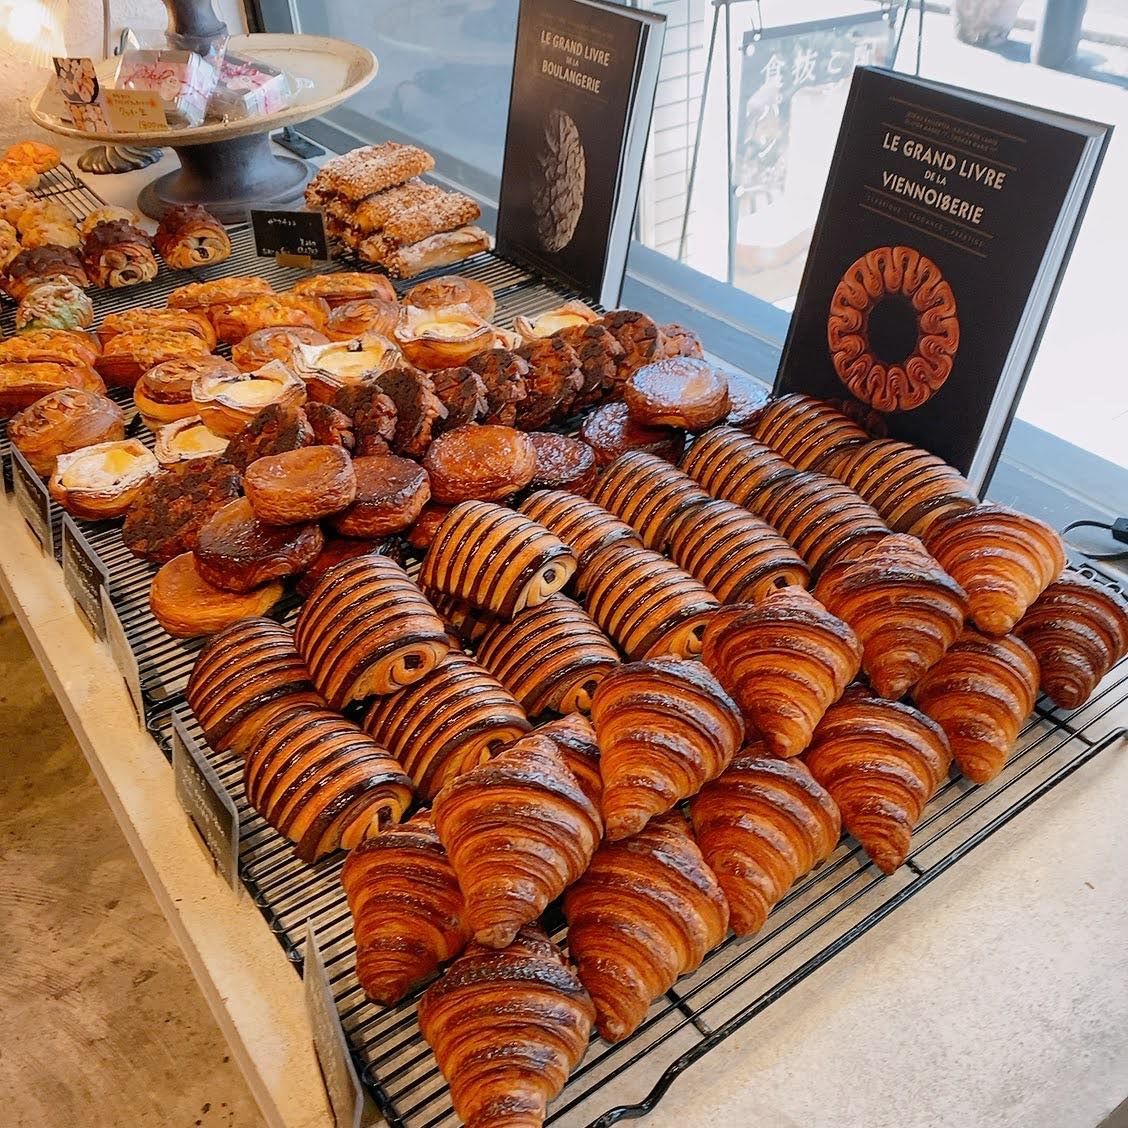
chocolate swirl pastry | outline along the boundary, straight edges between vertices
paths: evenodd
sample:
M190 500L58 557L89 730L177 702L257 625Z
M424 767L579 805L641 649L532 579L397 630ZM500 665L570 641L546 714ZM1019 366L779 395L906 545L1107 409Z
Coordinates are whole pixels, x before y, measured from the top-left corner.
M313 446L256 459L247 467L244 478L246 496L257 519L273 526L292 526L320 520L338 513L352 504L357 492L357 478L352 460L344 449L338 446Z
M757 605L739 605L717 610L705 629L702 659L741 708L750 730L758 733L773 755L782 758L796 756L806 748L822 715L842 694L861 668L862 646L848 625L834 616L802 588L789 588L771 593Z
M609 673L599 684L592 703L591 716L601 754L600 770L603 786L601 806L608 840L617 841L640 832L652 817L663 815L724 771L742 745L745 727L737 706L703 664L669 657L627 664Z
M494 620L485 625L477 640L476 659L512 693L530 718L551 710L562 714L590 711L592 697L601 679L620 662L614 647L579 606L563 595L554 595L543 603L518 613L511 622Z
M1037 659L1028 646L1013 635L992 639L969 629L950 647L944 657L926 673L913 689L914 702L923 712L937 722L947 735L956 764L966 777L976 783L986 783L1001 772L1037 697L1039 669Z
M234 751L244 756L252 739L256 736L268 712L297 705L325 708L325 702L313 685L302 658L295 649L291 631L271 619L256 617L234 624L212 637L198 654L184 694L210 746L217 751Z
M389 453L389 444L396 432L398 414L396 404L374 384L353 384L340 389L334 400L334 406L352 421L355 443L355 452L359 457Z
M591 500L627 522L639 533L646 547L661 552L667 550L671 526L688 511L694 510L711 500L690 478L668 462L656 456L638 450L623 455L609 466L591 491Z
M555 336L529 342L517 349L517 354L528 363L530 371L526 379L527 397L518 405L517 422L523 430L535 430L545 427L549 422L566 417L584 382L579 356L565 341Z
M502 949L513 941L521 927L536 920L547 906L585 872L603 832L598 812L580 788L552 739L532 734L518 740L488 762L448 782L434 799L433 820L465 896L465 918L478 943Z
M863 647L862 669L877 695L894 700L901 698L936 664L961 633L967 612L967 597L962 588L926 553L917 538L892 534L876 542L860 558L840 561L824 570L813 593L824 606L852 628Z
M538 489L565 489L585 496L598 479L598 471L594 451L584 441L552 432L529 432L528 437L533 445L536 459L534 475L529 485Z
M742 507L727 501L712 498L680 512L667 527L667 551L671 560L702 583L724 604L756 602L777 589L790 586L807 588L810 576L808 567L786 540L770 526Z
M600 752L595 732L588 718L579 713L570 713L538 726L534 731L538 735L549 737L556 745L566 765L576 779L581 789L596 808L600 809L603 787L600 771Z
M543 490L530 494L520 505L520 512L542 525L571 548L578 562L578 582L581 587L592 556L606 545L618 542L625 542L641 547L642 542L635 530L593 502L575 494L558 490Z
M82 290L91 284L80 257L75 250L54 245L47 246L23 250L10 262L0 284L5 292L17 302L22 301L33 287L42 282L58 277L67 278Z
M694 835L707 863L714 872L728 902L732 932L741 937L761 930L772 908L787 894L795 882L830 857L837 845L841 831L841 818L836 803L799 760L772 759L763 744L756 742L746 747L717 779L705 784L689 806Z
M579 359L582 383L572 406L575 411L596 404L610 391L616 387L616 376L619 362L625 355L625 350L613 334L603 325L597 322L588 324L573 325L557 330L554 336L571 346Z
M606 842L597 850L586 875L566 892L564 904L570 954L576 962L579 976L595 1004L598 1033L608 1042L618 1042L629 1036L643 1021L651 1003L670 989L681 975L697 970L707 953L724 939L729 919L728 905L716 878L706 864L681 815L675 812L650 821L638 836L623 842Z
M446 417L433 425L433 434L438 435L464 425L477 422L487 415L489 408L486 386L480 375L466 366L436 370L431 376L435 391L446 410Z
M468 500L501 501L518 492L530 483L536 470L536 449L530 438L516 429L499 425L468 424L446 432L432 442L423 460L423 466L430 478L432 495L438 503L451 505Z
M657 553L625 542L613 542L594 553L581 572L580 581L588 614L628 657L635 660L666 655L686 657L699 653L706 624L719 603L698 581Z
M585 418L580 429L580 438L591 446L601 467L606 466L624 454L633 451L642 451L674 463L681 457L685 444L685 432L671 428L646 426L631 419L626 403L609 403L598 407Z
M575 571L577 560L570 549L543 527L520 513L486 501L467 501L454 506L440 525L423 564L420 579L423 587L467 600L474 606L508 620L527 607L534 607L562 589Z
M243 779L247 800L271 826L294 843L297 859L311 863L340 848L350 849L385 826L399 822L412 800L411 783L394 758L357 727L331 711L305 706L274 712L248 747Z
M623 387L623 395L632 419L646 426L672 426L695 432L703 431L725 420L731 408L727 377L702 359L687 357L675 357L654 362L635 371Z
M851 453L853 449L869 441L869 435L861 426L826 402L802 394L787 394L771 400L758 415L751 428L752 435L759 441L773 448L783 458L801 470L819 470L833 474L836 460Z
M422 457L430 444L435 423L445 417L446 409L436 394L431 379L422 372L400 368L382 373L373 384L394 403L396 411L395 429L390 441L394 452L411 457Z
M415 462L389 454L358 457L352 461L355 483L354 500L347 508L331 517L329 525L341 535L369 538L385 536L410 528L431 496L427 472Z
M855 688L839 703L830 707L818 726L804 759L813 776L830 794L839 808L844 828L857 839L869 857L886 875L895 871L908 857L912 832L926 806L945 779L953 756L943 729L933 720L909 706L870 697L863 689Z
M197 204L182 204L168 209L161 218L154 239L155 247L167 264L175 269L187 269L220 263L231 256L232 246L224 226L202 206Z
M85 238L82 251L84 269L94 285L103 288L121 288L153 281L159 268L149 236L145 231L125 221L118 220L97 225Z
M529 364L518 354L507 349L493 348L478 353L467 360L465 366L481 377L486 390L487 410L482 422L512 426L516 424L521 405L529 396L528 379L530 371Z
M400 825L387 828L367 838L348 854L340 875L352 918L357 978L367 997L385 1006L391 1006L461 952L471 937L464 920L465 905L461 889L427 811L419 812Z
M609 398L617 398L623 385L637 369L664 358L664 342L660 328L651 318L640 312L628 310L617 310L606 314L599 323L612 334L623 349L623 355L617 362L614 388L609 389Z
M124 439L124 418L121 408L103 395L76 388L62 388L38 399L12 417L7 426L7 438L40 476L46 478L54 474L57 457L92 445Z
M387 557L369 554L347 560L326 572L302 607L295 624L295 644L307 663L315 685L334 709L355 701L394 694L428 676L448 652L450 644L442 621L401 567Z
M376 698L364 717L364 729L389 748L413 779L421 800L430 801L448 781L483 763L532 727L516 700L496 680L465 654L453 649L425 679L391 696Z
M538 926L528 924L502 953L474 943L419 1000L419 1025L449 1084L455 1113L464 1124L480 1127L509 1125L536 1128L544 1123L548 1103L558 1095L588 1046L594 1014L592 1002L563 957Z
M214 457L192 459L163 468L143 483L126 516L122 531L123 542L133 555L160 565L194 548L201 528L226 505L241 496L241 478L237 469L225 460Z
M225 451L225 458L243 472L256 460L313 445L317 438L301 405L274 403L264 408L231 439Z
M1101 584L1077 574L1065 574L1050 584L1028 610L1015 628L1015 634L1027 644L1037 657L1041 688L1060 707L1072 710L1085 704L1106 674L1128 654L1128 606L1113 591Z
M755 508L757 498L767 486L796 473L795 468L768 447L733 427L720 425L696 437L690 449L681 460L679 468L713 496L750 509Z

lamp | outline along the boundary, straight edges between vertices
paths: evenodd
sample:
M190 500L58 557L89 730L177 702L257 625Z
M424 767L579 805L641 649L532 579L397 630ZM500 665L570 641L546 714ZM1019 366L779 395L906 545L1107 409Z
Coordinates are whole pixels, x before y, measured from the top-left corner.
M66 0L0 0L0 41L14 57L40 67L50 67L52 58L65 52L63 36L63 16Z

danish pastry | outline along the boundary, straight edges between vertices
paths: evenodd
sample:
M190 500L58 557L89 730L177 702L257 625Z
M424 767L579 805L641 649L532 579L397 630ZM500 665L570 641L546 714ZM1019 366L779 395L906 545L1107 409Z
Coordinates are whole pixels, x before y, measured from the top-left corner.
M317 274L301 279L293 284L291 292L299 295L323 299L333 309L356 300L373 299L392 303L396 302L396 293L391 283L385 276L370 272L342 271Z
M0 362L0 419L10 418L15 413L33 404L42 397L63 388L73 388L92 393L105 393L105 385L96 372L86 365L49 362Z
M422 464L431 482L431 494L438 503L451 505L468 500L500 501L518 492L531 482L536 470L536 449L531 439L520 431L505 426L468 424L445 432L431 442Z
M637 369L623 386L623 394L631 419L645 426L671 426L694 432L703 431L725 420L731 408L726 377L703 359L679 356L660 360Z
M124 439L124 418L121 408L112 401L96 393L74 388L62 388L44 396L16 414L8 423L7 436L10 442L24 457L36 473L45 478L53 475L58 457L90 446Z
M52 499L73 516L93 521L113 519L123 515L137 497L145 481L157 472L159 467L154 455L138 439L120 439L101 443L58 455L48 487Z
M340 446L311 446L259 459L247 466L243 483L246 496L257 519L269 525L287 526L319 521L348 507L356 497L357 479L350 456Z
M335 341L349 341L368 333L376 333L390 341L399 319L400 307L395 301L381 298L355 299L333 307L323 329L327 337ZM379 275L365 275L365 277L383 278Z
M572 300L564 303L558 307L547 310L531 318L519 314L514 320L514 328L523 341L528 342L555 336L561 329L581 327L597 322L600 316L583 302Z
M201 418L212 431L227 438L233 438L258 415L272 405L298 407L306 401L306 390L303 382L281 363L273 361L250 373L226 370L201 371L193 382L192 391L193 402Z
M422 309L433 309L467 304L483 321L492 321L497 304L493 292L486 284L476 279L461 275L443 275L414 285L404 293L403 304Z
M266 293L247 299L209 306L208 313L219 341L235 344L257 330L273 326L306 327L322 332L329 315L329 307L322 299L289 293Z
M108 384L119 387L132 388L146 371L167 361L195 357L207 357L210 353L209 345L194 333L156 329L144 329L117 334L106 343L95 367Z
M30 287L25 293L16 311L15 324L17 332L40 330L79 330L88 328L93 324L94 316L93 304L89 296L70 279L65 277L57 277L40 282Z
M269 281L258 277L226 277L209 281L190 283L173 290L168 297L166 303L169 308L199 310L209 314L211 308L250 301L259 296L273 293L273 288Z
M465 364L473 355L489 347L493 334L492 327L467 305L459 305L426 310L411 306L403 306L393 337L409 362L418 368L429 371Z
M101 354L97 339L80 331L37 329L23 332L0 343L0 363L16 362L37 363L41 362L89 366L96 365Z
M334 530L344 536L372 538L399 532L411 526L431 496L431 489L426 471L413 461L388 454L357 457L352 463L355 481L354 499L348 507L333 516L329 523Z
M241 372L253 372L273 360L294 368L295 354L300 346L321 346L329 343L329 338L323 333L307 326L272 326L250 333L231 348L231 360Z
M109 314L102 319L97 329L98 337L103 347L114 337L124 333L148 332L157 330L193 334L206 344L208 350L214 349L217 343L214 331L208 317L197 311L189 310L135 308L126 311Z
M397 348L378 334L371 333L347 342L329 342L323 345L302 346L296 350L291 359L291 366L305 382L308 395L314 401L332 404L343 389L360 385L376 385L378 377L402 364L402 357Z
M580 428L580 438L594 449L597 461L601 467L607 466L623 455L632 451L644 452L674 463L681 457L685 443L685 432L671 428L646 426L631 419L626 403L608 403L598 407L585 418Z
M197 416L187 416L157 428L153 453L162 467L174 466L194 459L209 458L224 455L229 446L228 440L211 432Z

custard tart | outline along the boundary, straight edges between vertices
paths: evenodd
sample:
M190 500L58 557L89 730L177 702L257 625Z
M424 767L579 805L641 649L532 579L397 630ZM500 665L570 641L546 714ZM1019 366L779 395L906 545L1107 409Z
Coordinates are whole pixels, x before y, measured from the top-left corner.
M427 309L410 306L404 306L394 333L394 338L409 362L426 371L458 366L464 363L473 355L489 347L492 342L494 333L493 327L476 313L470 306L466 304Z
M154 452L159 464L166 467L201 458L209 458L225 454L229 440L212 432L198 416L186 416L160 427L157 431Z
M155 456L138 439L123 439L98 444L59 456L48 487L52 498L72 516L96 521L115 518L123 515L137 496L146 480L159 470Z
M272 404L299 406L306 400L306 390L301 380L276 360L251 373L238 372L202 373L193 382L192 397L200 416L208 427L217 434L230 438L234 436L259 413Z

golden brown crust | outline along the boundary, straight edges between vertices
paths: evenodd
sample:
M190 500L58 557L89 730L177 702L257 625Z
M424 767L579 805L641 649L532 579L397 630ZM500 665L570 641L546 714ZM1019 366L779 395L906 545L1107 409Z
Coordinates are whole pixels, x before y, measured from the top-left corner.
M412 306L403 306L392 336L409 362L418 368L429 371L459 366L489 347L493 338L493 328L468 305L455 305L423 310Z
M725 420L730 409L727 378L704 360L691 357L675 357L654 362L636 370L623 386L623 395L632 419L645 426L667 426L683 428L690 431L703 431Z
M4 151L3 160L19 164L29 165L41 174L54 168L60 163L60 153L54 146L40 141L28 139L13 144Z
M159 268L148 233L126 221L116 220L97 225L83 240L83 263L86 274L94 285L104 288L121 288L153 281Z
M8 418L48 394L63 388L74 388L93 393L105 393L105 385L96 372L87 366L49 362L22 363L18 362L0 362L0 419Z
M511 426L516 423L521 404L528 396L528 379L530 371L527 361L510 350L502 348L489 348L470 357L466 364L469 369L480 376L485 387L487 405L483 422Z
M169 208L162 217L154 237L154 245L166 263L175 269L187 269L220 263L230 257L232 245L223 224L199 204L184 204Z
M138 439L117 439L57 455L56 465L48 483L48 490L52 499L72 516L94 521L114 519L123 516L136 499L146 480L158 472L159 466L153 454Z
M431 374L434 391L446 410L445 418L436 420L432 428L434 436L471 423L476 423L485 418L489 411L489 400L485 382L479 374L465 365L452 368L437 370Z
M329 340L326 334L308 326L269 326L249 334L231 348L231 360L241 371L251 372L274 360L291 367L294 363L294 353L301 345L314 346L328 344Z
M219 341L235 344L260 329L276 326L299 326L322 331L329 316L329 306L320 298L290 293L276 294L270 293L244 300L209 306L208 313Z
M556 335L574 349L579 360L583 380L580 390L573 403L573 408L578 409L596 404L608 393L615 389L618 364L625 354L624 348L605 326L598 322L588 324L572 326L557 330Z
M194 334L204 341L210 350L216 347L216 336L210 321L203 313L193 310L138 308L109 314L98 324L97 333L103 347L114 337L120 334L141 331L163 330L170 332L184 332Z
M432 441L423 460L423 466L430 478L431 494L439 504L453 504L469 500L500 501L515 494L530 483L536 470L536 449L530 439L520 431L497 425L468 424L447 431Z
M332 308L324 327L325 335L333 341L349 341L372 331L390 340L399 318L400 308L396 301L379 298L367 298L347 301Z
M628 310L616 310L604 315L600 322L616 339L624 351L617 363L614 388L609 390L612 397L617 396L622 386L637 369L663 358L664 352L664 343L661 330L651 318L640 312Z
M399 245L377 239L366 239L357 250L362 260L378 264L394 278L411 278L425 271L455 264L481 252L488 251L492 245L491 237L482 229L474 226L461 226L454 230L442 231L410 244Z
M35 471L43 477L49 477L53 474L58 456L92 445L124 439L124 418L121 408L112 401L96 393L74 388L64 388L45 395L15 415L8 423L7 435L12 445L18 449Z
M415 146L389 141L356 149L327 161L311 181L307 189L307 200L318 201L336 195L351 201L356 201L402 184L431 170L434 166L434 159L426 151Z
M117 334L108 341L94 367L111 386L132 388L146 371L169 360L208 356L210 352L208 344L194 333L159 329L141 329Z
M228 369L201 371L193 381L192 392L193 402L201 418L213 432L226 438L236 438L260 415L271 408L298 408L305 402L307 394L305 384L285 366L275 360L249 374ZM243 385L259 393L248 398Z
M431 496L431 489L426 471L413 461L389 454L358 457L353 462L356 484L354 500L344 511L337 514L330 521L331 528L343 535L368 538L386 536L403 530L411 526Z
M485 321L491 321L497 306L492 289L481 281L460 275L443 275L414 285L404 293L404 304L424 309L430 309L454 305L468 305Z
M234 366L222 357L211 355L166 361L146 371L138 380L133 393L134 402L146 425L155 430L162 425L196 415L198 410L192 399L192 383L198 375L205 372L215 374L235 374Z
M169 308L200 310L206 313L215 306L248 301L258 296L274 293L270 281L256 277L225 277L209 281L190 283L177 288L169 294L166 303Z
M826 402L802 394L787 394L771 400L759 414L750 431L757 440L773 448L785 459L801 470L828 470L831 463L845 452L870 440L867 432L855 422Z
M579 588L584 586L584 575L594 554L606 545L622 541L641 547L643 543L634 529L593 502L572 493L559 490L541 490L529 495L520 505L520 512L541 524L571 548L578 561L577 575Z
M733 427L720 425L695 438L691 448L680 461L680 468L712 496L754 510L756 500L767 485L795 474L795 468L766 446Z
M22 301L29 291L37 284L48 279L61 276L69 279L79 287L85 289L91 282L75 249L51 245L24 249L10 261L1 284L5 292L17 302Z
M536 463L534 475L529 485L536 489L564 489L582 496L589 494L598 479L598 470L594 450L581 440L553 432L529 432L528 436L534 447Z
M0 343L0 363L34 363L43 362L94 366L101 354L101 349L96 338L80 331L45 329L37 329L23 332Z
M595 732L588 718L579 713L569 713L558 718L541 724L533 731L539 735L549 737L556 745L566 765L576 779L581 789L596 808L600 810L603 788L600 772L600 752Z
M244 477L244 490L256 518L270 526L292 525L321 520L348 507L356 497L357 481L350 456L340 446L311 446L258 459L247 467Z
M537 338L519 347L516 352L529 366L530 371L526 379L527 396L518 407L517 423L525 430L536 430L567 417L575 400L583 385L584 379L578 355L561 337Z
M580 429L580 437L594 449L599 466L607 466L625 453L639 451L651 454L674 463L681 457L685 442L685 432L671 428L644 426L631 419L626 403L609 403L598 407L585 418Z
M301 279L293 284L290 292L301 295L322 298L333 309L356 300L365 299L377 299L385 302L396 303L396 294L393 286L385 276L371 272L342 271L317 274Z

